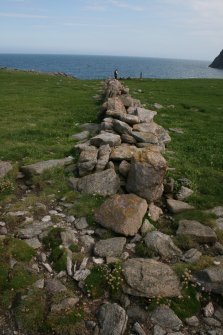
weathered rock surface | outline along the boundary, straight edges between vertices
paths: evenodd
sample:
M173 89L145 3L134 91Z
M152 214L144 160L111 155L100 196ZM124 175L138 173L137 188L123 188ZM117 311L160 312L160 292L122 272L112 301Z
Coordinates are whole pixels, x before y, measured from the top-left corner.
M132 131L132 128L126 123L122 121L114 119L113 122L113 127L116 132L121 135L123 134L127 134L131 135Z
M120 97L121 96L117 96L117 97L108 98L107 102L104 105L104 107L108 110L113 110L118 111L124 113L126 113L126 110L124 105Z
M197 221L191 220L182 220L179 222L179 226L177 231L177 235L187 235L193 237L193 239L200 243L215 243L217 239L215 232L209 227L204 225Z
M106 132L104 133L97 135L90 140L91 145L98 147L102 146L100 145L105 145L109 144L110 147L113 147L121 144L121 140L120 135L116 134L113 134L111 133Z
M109 145L108 144L106 145L102 145L99 149L98 154L98 158L96 166L96 171L103 171L105 168L109 160L110 155L111 151L111 149Z
M122 176L127 177L130 169L130 163L125 160L124 160L120 163L119 168L119 172Z
M144 239L146 246L152 250L156 252L164 259L171 259L180 257L182 254L181 250L174 244L170 236L158 231L151 231L153 232L148 232Z
M150 202L154 201L160 198L163 192L163 183L164 177L167 167L166 161L161 154L144 149L139 151L135 153L131 161L130 171L129 171L126 188L128 192L134 193Z
M71 138L79 141L83 141L88 139L90 135L90 132L86 130L85 131L72 135Z
M134 132L134 131L131 133L132 135L138 142L154 144L158 144L159 143L158 140L157 136L152 133L148 132Z
M101 206L100 208L96 209L94 217L96 221L101 224L104 228L110 229L120 234L127 236L134 236L137 232L141 226L143 218L147 210L147 204L145 200L133 194L124 194L122 195L115 195L106 200Z
M152 259L134 258L126 261L123 265L123 273L127 284L124 288L124 292L131 295L135 296L148 297L169 297L178 296L180 292L179 280L173 270L167 265L163 263L156 261Z
M122 307L115 303L114 304L108 303L102 305L99 311L99 318L98 316L100 327L100 335L123 335L125 331L128 319L128 317L125 311Z
M138 108L135 109L134 114L138 116L140 122L143 123L149 123L153 120L154 116L158 113L156 111L146 110L148 109L138 107Z
M8 172L12 170L13 167L12 167L11 163L6 161L1 161L0 159L0 178L1 178L5 177L8 173Z
M214 266L210 266L210 267L196 273L194 276L195 281L200 283L204 288L207 292L211 292L223 295L223 257L221 256L217 259L220 263L220 265Z
M91 194L95 194L103 196L107 196L115 194L118 190L120 186L120 182L119 178L113 169L109 169L104 171L95 173L78 179L76 187L76 190L82 193Z
M73 157L69 157L62 159L58 159L45 161L39 162L29 165L23 166L21 167L21 171L26 175L39 175L43 173L45 171L54 168L59 167L63 167L72 163L73 161Z
M79 174L80 177L84 176L90 173L95 167L97 163L98 150L96 147L92 146L88 146L87 148L82 151L79 157L79 160L77 165Z
M47 279L46 278L45 283L46 290L52 294L59 293L57 292L62 292L67 290L66 286L62 284L59 280L55 279Z
M112 238L98 241L95 245L94 250L95 255L101 257L117 257L121 256L124 247L126 243L126 238L120 237L116 237L118 238Z
M175 214L180 213L187 210L194 209L194 207L190 205L185 202L177 200L171 199L167 199L167 203L168 209L169 209L171 213Z
M174 313L172 309L171 309L167 306L163 305L158 307L152 312L151 316L151 320L163 328L168 332L172 330L176 331L180 330L180 329L183 325L182 321L178 318L178 316Z
M196 249L195 248L191 248L193 249L190 249L186 252L184 254L181 259L183 259L181 260L187 263L193 263L197 262L202 255L202 253Z
M113 148L111 153L110 158L112 160L131 160L132 156L133 158L134 153L138 151L140 149L138 149L133 145L131 145L125 144L124 143L119 146L115 148Z
M190 189L184 186L182 186L176 195L176 199L182 201L186 199L193 194L193 190Z

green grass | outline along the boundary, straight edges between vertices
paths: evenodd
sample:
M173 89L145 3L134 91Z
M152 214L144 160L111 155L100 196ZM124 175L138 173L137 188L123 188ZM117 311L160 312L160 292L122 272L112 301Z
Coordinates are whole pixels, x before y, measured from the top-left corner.
M135 97L141 100L147 107L152 108L155 102L162 104L165 108L161 109L155 119L155 121L167 129L175 127L184 129L184 134L171 133L172 142L168 145L168 149L176 153L168 158L168 165L177 169L170 174L176 179L180 177L186 177L192 181L192 187L195 193L187 200L199 208L207 208L222 203L223 195L223 190L221 186L223 181L223 138L222 134L223 112L222 100L223 80L209 79L168 80L167 80L144 79L142 80L128 80L123 83L130 88L130 93ZM136 89L141 89L142 93L136 93ZM175 108L167 107L174 104Z
M32 163L44 159L48 159L61 158L71 150L73 141L69 137L78 130L78 124L97 120L98 105L93 97L101 87L100 81L81 81L70 78L31 73L19 71L10 71L0 70L0 143L4 143L0 148L0 159L5 160L18 161L22 164Z

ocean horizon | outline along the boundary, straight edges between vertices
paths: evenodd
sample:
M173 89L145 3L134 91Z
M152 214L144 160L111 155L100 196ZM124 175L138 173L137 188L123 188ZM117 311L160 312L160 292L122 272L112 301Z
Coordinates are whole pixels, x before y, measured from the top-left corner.
M23 70L46 72L62 72L80 79L105 79L113 76L114 69L118 69L119 77L126 78L138 78L141 76L144 78L170 79L189 78L214 78L223 79L223 70L215 69L209 67L211 61L199 60L193 60L165 58L143 57L121 56L88 55L48 54L14 54L4 53L0 55L0 68L9 68Z

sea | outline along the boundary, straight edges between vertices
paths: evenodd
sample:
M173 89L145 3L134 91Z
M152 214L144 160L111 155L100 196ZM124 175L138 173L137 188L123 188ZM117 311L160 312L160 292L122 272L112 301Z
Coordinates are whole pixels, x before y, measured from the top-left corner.
M223 70L213 69L209 67L210 61L171 59L144 57L107 56L83 55L59 55L27 54L0 54L0 69L5 67L9 68L33 71L48 72L62 72L80 79L103 79L112 77L115 69L118 70L119 77L124 78L140 78L138 77L149 78L174 79L181 78L218 78L223 79Z

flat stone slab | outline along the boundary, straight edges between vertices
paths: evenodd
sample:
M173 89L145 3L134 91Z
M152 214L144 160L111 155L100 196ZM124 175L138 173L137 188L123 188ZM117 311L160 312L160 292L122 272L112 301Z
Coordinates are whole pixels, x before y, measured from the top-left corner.
M117 257L121 256L124 247L126 243L126 238L120 237L116 237L118 238L112 238L98 241L95 245L94 250L95 255L101 257Z
M0 159L0 178L4 178L12 169L13 168L11 163L6 161L1 161Z
M124 285L123 289L125 293L135 296L146 297L150 298L155 297L172 297L180 295L180 284L179 280L177 276L171 268L167 265L163 263L151 259L137 258L129 259L123 264L123 274L125 278L127 285Z
M153 119L154 117L157 113L156 111L152 111L144 108L139 107L137 108L136 109L134 113L137 117L138 116L140 122L142 123L146 122L144 123L149 123L154 120Z
M178 331L183 325L182 321L178 318L178 316L174 313L172 309L171 309L167 306L163 305L158 307L153 311L151 315L151 319L152 321L160 326L167 331Z
M215 243L217 239L217 237L214 231L208 226L206 226L197 221L193 220L182 220L179 222L179 226L177 231L177 235L185 235L190 236L195 240L200 243Z
M154 144L158 144L158 139L156 135L150 132L140 132L134 131L136 132L132 132L132 136L139 142L146 143Z
M194 209L194 206L190 205L187 203L182 201L171 199L167 199L167 203L168 209L169 209L171 213L175 214L180 213L184 211Z
M127 236L133 236L137 233L140 228L142 224L142 220L147 210L147 202L143 199L133 194L126 194L120 195L118 194L113 196L108 199L97 209L96 209L94 217L96 221L104 227L112 230L120 234Z
M114 169L109 169L104 171L95 173L92 174L78 179L76 185L76 190L82 193L91 194L95 194L103 196L107 196L115 194L118 190L120 186L120 180L118 176L115 172Z
M63 159L59 159L44 161L35 163L30 165L22 166L21 169L22 172L27 175L39 175L43 173L44 171L52 169L58 167L62 167L71 164L73 161L73 157L68 157Z
M94 137L90 140L91 145L93 145L97 147L101 147L99 146L103 145L109 144L110 147L113 147L121 144L121 139L120 135L110 133L106 132L101 134L100 134Z
M100 331L100 335L123 335L125 332L128 319L128 317L125 311L122 307L115 303L114 304L108 303L102 305L99 311L98 320L99 318Z

